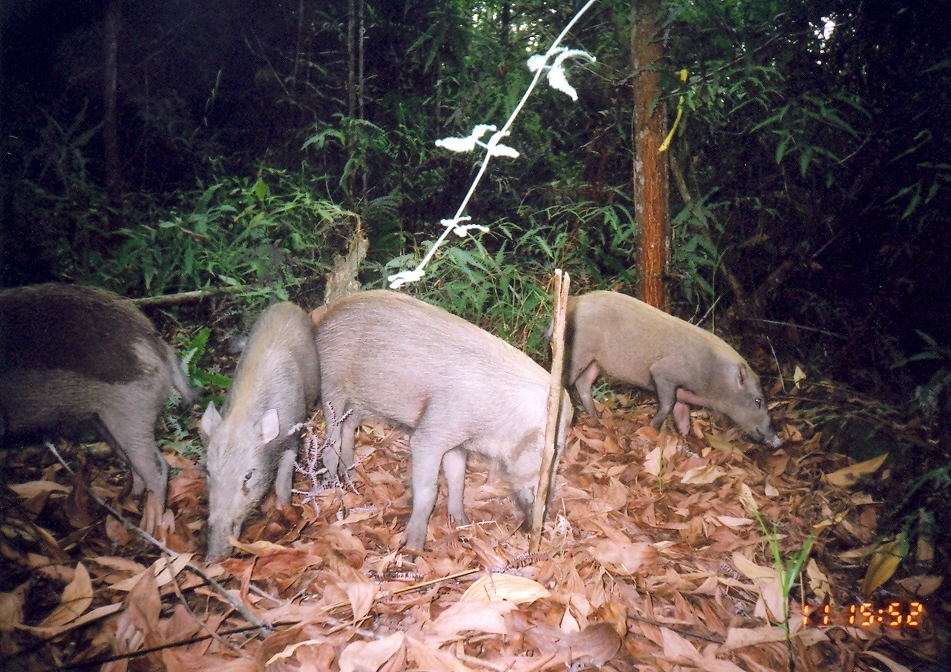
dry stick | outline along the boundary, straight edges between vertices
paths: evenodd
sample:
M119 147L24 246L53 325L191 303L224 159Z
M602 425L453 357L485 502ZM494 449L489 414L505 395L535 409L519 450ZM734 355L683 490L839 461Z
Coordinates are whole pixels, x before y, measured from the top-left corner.
M548 502L549 488L558 438L559 412L561 407L563 362L564 358L564 340L568 291L570 280L568 273L555 269L554 310L552 333L552 367L547 408L547 420L537 489L532 514L532 529L529 548L531 554L539 550L544 517Z
M245 286L234 286L232 287L226 287L185 292L174 294L132 299L132 302L139 306L153 306L170 305L195 301L208 297L239 293L251 289Z
M246 605L229 592L220 584L213 579L203 570L188 561L184 567L203 579L213 590L219 594L254 627L270 633L273 629L255 616ZM114 509L89 487L84 484L84 488L91 497L110 514L116 518L126 529L157 548L162 552L174 558L179 556L180 554L168 548L161 542L137 526L125 520L121 514ZM74 473L53 445L48 441L44 443L48 448L71 475Z
M243 657L251 659L251 656L236 646L227 641L219 634L213 630L192 611L185 598L182 591L176 575L170 571L169 573L172 586L181 604L188 614L199 626L204 631L224 648L231 649ZM173 558L166 553L166 556L170 569Z

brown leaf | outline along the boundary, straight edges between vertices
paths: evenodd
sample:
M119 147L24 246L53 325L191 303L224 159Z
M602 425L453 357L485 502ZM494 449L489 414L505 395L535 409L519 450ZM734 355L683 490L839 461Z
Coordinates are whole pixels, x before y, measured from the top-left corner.
M489 601L506 600L516 605L533 602L538 599L549 597L550 592L534 580L515 575L495 573L481 578L470 586L460 598L460 602L477 601Z
M834 485L847 488L855 484L863 476L871 474L878 470L890 454L886 453L878 457L840 469L825 476L825 480Z
M22 625L23 619L23 610L24 598L23 591L18 591L0 593L0 633L7 633Z
M457 603L451 606L424 629L427 634L425 641L438 644L462 638L462 633L481 633L506 634L507 630L504 615L515 608L513 603L506 601L473 601Z
M607 539L602 539L590 551L595 558L612 572L622 574L632 574L640 570L642 566L656 562L657 558L657 552L649 543L633 543Z
M404 643L404 634L396 633L378 640L353 642L344 648L339 659L340 672L375 672L397 653Z
M91 581L88 572L82 563L78 563L75 569L73 579L66 587L61 596L59 605L39 624L39 628L54 628L65 624L78 618L92 603L93 593Z
M867 597L891 578L903 559L903 539L899 537L891 542L881 545L872 555L861 589L862 596Z
M379 587L376 583L362 582L348 582L340 585L346 592L352 608L354 621L358 621L364 618L369 611L379 591Z

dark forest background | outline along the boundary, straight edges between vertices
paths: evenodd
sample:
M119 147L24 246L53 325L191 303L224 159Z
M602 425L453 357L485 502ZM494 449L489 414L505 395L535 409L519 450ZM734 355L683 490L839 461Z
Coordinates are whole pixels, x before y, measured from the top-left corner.
M50 280L91 282L130 296L166 294L207 287L246 286L254 297L289 296L316 306L333 255L343 254L358 214L371 247L361 275L367 285L384 286L386 274L413 267L460 203L477 168L476 157L436 148L439 137L468 135L474 124L503 123L531 80L525 59L547 47L583 3L519 1L136 0L8 1L1 6L0 282L7 286ZM733 336L766 336L777 373L790 376L797 365L814 378L838 380L896 406L940 417L948 406L951 236L951 48L949 3L841 0L671 1L661 4L662 89L671 125L681 98L683 112L671 145L672 268L667 281L672 313L708 325L715 319ZM538 354L541 350L546 286L556 265L572 272L574 292L606 286L637 293L637 232L632 213L631 2L604 0L587 13L565 43L597 56L596 63L570 62L568 77L579 93L577 102L543 85L525 107L508 141L522 157L496 160L468 210L474 221L492 230L473 239L456 239L438 255L417 292ZM115 165L110 166L105 86L111 44L116 55Z

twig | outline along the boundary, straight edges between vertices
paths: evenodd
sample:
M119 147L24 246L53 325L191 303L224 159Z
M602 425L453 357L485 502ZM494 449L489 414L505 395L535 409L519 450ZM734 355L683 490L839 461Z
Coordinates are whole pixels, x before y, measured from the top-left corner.
M557 448L559 420L563 390L562 383L566 310L570 278L568 274L560 269L555 269L554 312L552 328L552 364L547 405L547 419L538 480L532 515L532 528L529 547L530 552L535 554L539 549L542 529L547 506L551 479Z
M252 613L248 607L200 568L188 561L184 567L201 578L216 592L220 595L254 627L269 633L273 632L271 626L262 622ZM180 554L168 548L161 542L137 526L125 520L123 516L109 505L96 493L84 483L84 488L91 497L110 514L114 517L128 530L169 556L174 558L179 556ZM58 452L54 445L47 441L45 445L72 476L73 471Z
M171 583L175 593L180 602L188 614L209 636L217 641L222 647L231 649L243 657L251 659L250 655L233 645L209 627L207 623L198 618L186 601L183 594L176 574L170 571ZM169 568L171 568L172 557L166 554L169 564Z
M691 631L685 629L672 627L670 624L634 615L628 614L627 618L633 620L668 629L679 634L719 644L725 643L725 639L719 637L701 634Z
M195 301L208 297L239 293L250 289L245 286L237 286L235 287L226 287L192 291L174 294L150 297L144 297L131 299L132 302L141 307L162 306L184 303Z

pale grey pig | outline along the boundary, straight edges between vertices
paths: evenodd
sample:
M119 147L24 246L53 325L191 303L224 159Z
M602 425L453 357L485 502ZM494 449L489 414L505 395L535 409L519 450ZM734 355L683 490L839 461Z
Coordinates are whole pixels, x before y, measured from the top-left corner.
M164 508L166 496L169 467L154 439L155 422L173 388L187 401L193 396L172 348L160 338L151 322L130 301L103 290L87 286L52 283L0 291L0 416L9 435L61 434L77 422L92 421L107 444L130 463L133 474L133 491L137 494L149 489Z
M296 433L288 433L293 426L306 420L309 407L315 402L319 389L319 372L312 324L308 314L292 303L282 302L269 307L255 323L245 345L222 410L223 418L211 403L200 421L206 443L209 499L208 542L207 560L218 559L230 553L229 535L238 537L245 520L274 484L278 502L286 505L290 502L295 460L299 443Z
M686 434L689 429L689 404L711 408L727 416L754 439L772 447L778 447L782 442L773 429L758 376L732 347L713 334L631 297L610 291L597 291L569 299L567 311L565 385L574 385L587 412L594 415L595 410L590 390L599 373L632 385L656 391L659 399L658 410L650 425L658 429L672 410L680 433Z
M397 423L411 430L413 506L405 537L408 549L418 551L423 548L429 519L435 502L440 463L448 481L448 512L458 525L469 522L462 506L467 452L484 455L502 466L521 507L528 515L536 495L545 429L549 374L520 351L474 325L429 304L395 292L380 290L352 294L331 307L318 325L317 346L321 372L321 395L328 420L328 445L324 450L324 463L331 475L353 464L354 432L361 422L370 418ZM563 394L557 442L558 450L549 485L550 490L572 415L570 400ZM341 418L348 410L352 414L335 425L331 418Z

